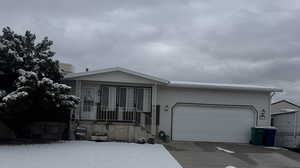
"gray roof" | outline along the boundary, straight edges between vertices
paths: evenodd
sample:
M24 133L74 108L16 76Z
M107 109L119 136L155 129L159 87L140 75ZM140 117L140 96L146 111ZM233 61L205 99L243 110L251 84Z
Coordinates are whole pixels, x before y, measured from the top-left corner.
M277 88L273 87L268 87L252 85L229 84L213 83L189 82L191 81L171 81L157 77L130 70L125 68L117 67L112 67L114 68L109 68L92 71L83 72L77 73L70 73L65 75L65 79L75 79L79 77L87 76L104 73L118 71L137 76L154 81L156 81L163 85L173 87L193 88L206 89L210 89L231 90L236 90L255 91L276 92L282 92L282 89Z

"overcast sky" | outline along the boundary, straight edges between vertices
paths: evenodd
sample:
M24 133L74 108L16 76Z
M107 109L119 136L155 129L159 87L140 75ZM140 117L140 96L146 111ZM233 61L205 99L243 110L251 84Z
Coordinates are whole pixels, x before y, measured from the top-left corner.
M53 49L56 53L56 58L63 62L74 64L76 71L82 71L87 67L92 70L115 66L119 66L173 80L187 80L205 82L251 84L281 87L286 91L275 96L275 100L284 98L300 104L300 0L228 0L224 1L216 0L121 0L102 1L98 0L92 1L59 0L39 1L28 0L24 1L16 0L0 0L0 27L9 26L19 33L30 30L40 37L47 36L55 43Z

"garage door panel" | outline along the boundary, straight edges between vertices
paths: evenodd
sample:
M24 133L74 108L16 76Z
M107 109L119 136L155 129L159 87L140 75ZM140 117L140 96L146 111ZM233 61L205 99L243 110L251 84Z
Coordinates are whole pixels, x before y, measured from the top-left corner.
M250 129L254 124L254 112L249 109L237 108L226 108L191 106L179 106L175 108L173 115L173 134L172 136L173 140L204 141L227 142L239 142L248 143L250 139Z

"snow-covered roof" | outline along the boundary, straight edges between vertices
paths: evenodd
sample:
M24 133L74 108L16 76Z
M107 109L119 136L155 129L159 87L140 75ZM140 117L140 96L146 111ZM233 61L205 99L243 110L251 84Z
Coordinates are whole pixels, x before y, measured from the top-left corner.
M114 67L112 68L101 69L99 70L91 71L76 73L70 73L65 75L65 79L71 79L79 77L88 76L98 74L112 72L118 71L137 76L154 81L156 81L164 84L168 84L169 82L170 81L160 78L150 75L149 75L134 71L124 68L118 67Z
M104 73L118 71L137 76L147 79L151 80L156 81L166 86L175 87L191 88L210 89L232 90L242 90L255 91L276 92L280 92L283 90L277 88L271 87L267 87L252 85L229 84L211 83L192 82L186 81L171 81L157 77L130 70L125 68L118 67L114 67L112 68L108 68L99 70L91 71L76 73L70 73L65 75L65 79L74 79L80 77L99 74Z
M229 84L211 83L191 82L187 81L170 81L169 86L176 87L196 88L211 89L221 89L238 90L242 90L257 91L261 91L276 92L280 92L283 90L281 89L280 89L272 87L267 87L252 85L247 85L233 84Z

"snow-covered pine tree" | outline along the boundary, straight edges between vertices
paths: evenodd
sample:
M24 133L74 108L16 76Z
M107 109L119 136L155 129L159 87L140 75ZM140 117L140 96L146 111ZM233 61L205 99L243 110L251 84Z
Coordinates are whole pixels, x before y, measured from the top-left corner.
M35 43L36 37L33 33L26 31L25 35L20 35L15 33L8 27L3 28L3 33L0 37L0 115L2 119L8 118L12 121L21 121L28 122L40 120L47 120L56 119L59 114L74 109L79 102L79 98L73 95L69 95L70 87L61 83L63 79L63 76L59 69L59 63L57 60L53 60L54 53L50 48L53 43L46 37L39 43Z

